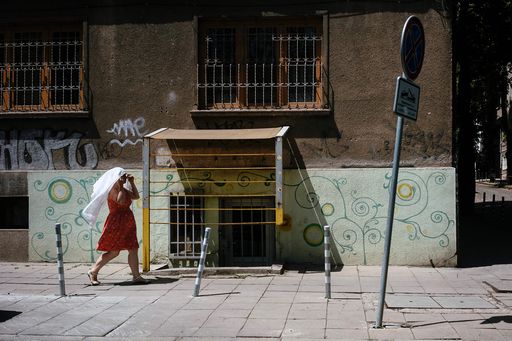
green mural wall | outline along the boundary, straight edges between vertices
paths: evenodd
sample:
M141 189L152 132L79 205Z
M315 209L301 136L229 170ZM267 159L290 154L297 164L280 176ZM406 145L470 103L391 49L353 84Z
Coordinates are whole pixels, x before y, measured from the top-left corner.
M313 259L321 260L323 256L323 225L331 226L333 240L333 253L337 262L344 264L358 264L381 265L389 197L390 169L344 169L342 170L311 170L287 173L284 204L286 214L291 218L290 231L279 231L278 250L282 259L291 262L309 262ZM390 259L391 264L414 265L456 265L456 241L455 174L453 168L402 168L399 173Z
M95 247L101 233L102 227L108 211L106 207L102 210L95 226L90 227L80 215L80 213L90 200L93 185L103 172L99 171L60 171L56 172L28 172L29 198L29 261L54 261L56 256L55 233L55 223L61 223L62 245L65 261L74 262L94 262L100 254L95 251ZM141 199L131 204L134 212L139 230L141 225ZM140 171L133 172L140 180Z
M389 195L390 169L352 169L316 170L285 170L284 205L286 225L276 227L276 261L294 263L323 263L323 225L330 224L334 241L332 245L334 260L340 264L357 264L380 265L382 253ZM439 266L456 264L455 201L455 174L453 168L402 168L399 177L391 254L391 264L426 265L435 264ZM55 259L54 223L61 223L65 262L93 262L99 255L94 249L108 210L103 209L96 226L91 229L80 216L80 212L89 201L93 183L102 175L101 171L31 172L28 176L30 205L29 220L29 258L33 261L51 261ZM151 225L151 256L153 262L165 261L168 253L169 234L168 229L167 194L171 191L183 191L183 184L179 183L179 174L171 172L156 172L152 174L153 183L150 191L152 208L164 208L151 212L151 221L164 223ZM274 191L274 174L249 172L226 173L199 172L186 177L189 181L194 180L194 186L208 193L220 194L224 193L241 194L268 193ZM138 227L138 237L142 237L142 199L132 204ZM214 231L210 251L214 252L218 245L215 218L210 218ZM141 171L131 171L141 192Z

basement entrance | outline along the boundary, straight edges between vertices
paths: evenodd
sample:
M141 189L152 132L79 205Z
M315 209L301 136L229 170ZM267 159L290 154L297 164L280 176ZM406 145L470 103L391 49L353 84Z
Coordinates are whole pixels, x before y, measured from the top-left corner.
M260 198L233 198L221 199L221 207L228 210L222 210L221 219L221 224L226 224L225 227L219 230L219 260L220 266L255 266L272 265L274 250L275 222L274 209L275 203L273 197L262 197Z
M285 126L270 128L211 130L182 130L163 128L145 136L143 148L143 271L149 271L151 234L155 237L153 246L157 257L161 255L167 239L169 261L172 266L195 266L200 256L202 238L207 227L212 229L210 244L206 256L206 266L264 266L272 264L275 256L275 227L283 223L283 137L289 128Z

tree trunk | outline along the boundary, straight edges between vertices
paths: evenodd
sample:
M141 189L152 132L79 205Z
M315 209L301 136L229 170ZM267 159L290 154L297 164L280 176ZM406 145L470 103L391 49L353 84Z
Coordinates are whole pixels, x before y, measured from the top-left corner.
M505 157L507 165L507 179L506 177L507 184L512 184L512 172L510 168L512 165L512 133L511 129L512 123L512 118L510 115L510 102L508 99L508 86L507 81L508 75L505 75L501 93L500 104L501 102L501 111L502 115L501 120L501 129L505 136L505 140L506 150Z
M483 156L484 166L491 181L501 177L500 156L500 132L497 114L497 109L500 103L499 95L497 92L498 87L495 85L502 81L498 75L488 74L485 81L485 90L486 96L483 109L484 109L483 115L484 121L482 133L483 139Z
M458 187L457 196L459 207L459 216L470 214L474 211L475 185L475 151L474 146L475 134L474 119L470 107L471 92L470 81L470 76L471 68L468 61L465 57L465 52L469 48L465 46L464 29L463 24L467 16L468 4L466 1L462 1L454 23L453 37L454 45L454 70L457 70L454 77L454 87L455 97L454 101L455 109L454 117L455 137L455 161L457 173L457 183Z

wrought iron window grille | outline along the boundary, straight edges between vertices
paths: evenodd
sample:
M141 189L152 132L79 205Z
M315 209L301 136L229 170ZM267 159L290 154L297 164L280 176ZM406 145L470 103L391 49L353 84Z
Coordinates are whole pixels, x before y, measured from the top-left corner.
M51 41L42 41L42 35L38 32L25 32L14 34L13 41L6 41L0 33L0 113L19 112L64 112L87 111L87 105L85 96L86 88L84 65L82 56L83 44L79 32L54 32L51 36Z
M326 90L324 89L326 77L322 62L321 53L322 36L317 32L315 27L287 27L285 34L272 27L247 28L243 34L238 33L237 28L209 28L204 39L202 54L205 58L197 66L197 97L198 109L208 110L271 109L324 109L328 107L325 97Z

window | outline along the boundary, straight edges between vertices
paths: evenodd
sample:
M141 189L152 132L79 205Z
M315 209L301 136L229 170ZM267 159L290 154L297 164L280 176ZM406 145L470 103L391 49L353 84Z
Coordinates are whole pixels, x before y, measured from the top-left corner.
M170 195L170 244L169 253L171 259L190 259L199 258L201 251L201 244L204 232L203 209L203 198L194 196L180 195L180 193L174 193Z
M28 229L29 225L28 212L28 197L22 196L18 197L0 197L0 204L2 208L0 212L0 229Z
M275 20L251 22L241 21L206 21L201 23L199 34L199 63L197 73L197 100L199 109L310 109L325 108L322 85L322 26L319 18L304 20Z
M83 111L87 110L85 102L84 87L83 46L81 25L61 25L53 27L47 25L43 27L38 26L0 28L0 114L11 112L64 112Z

